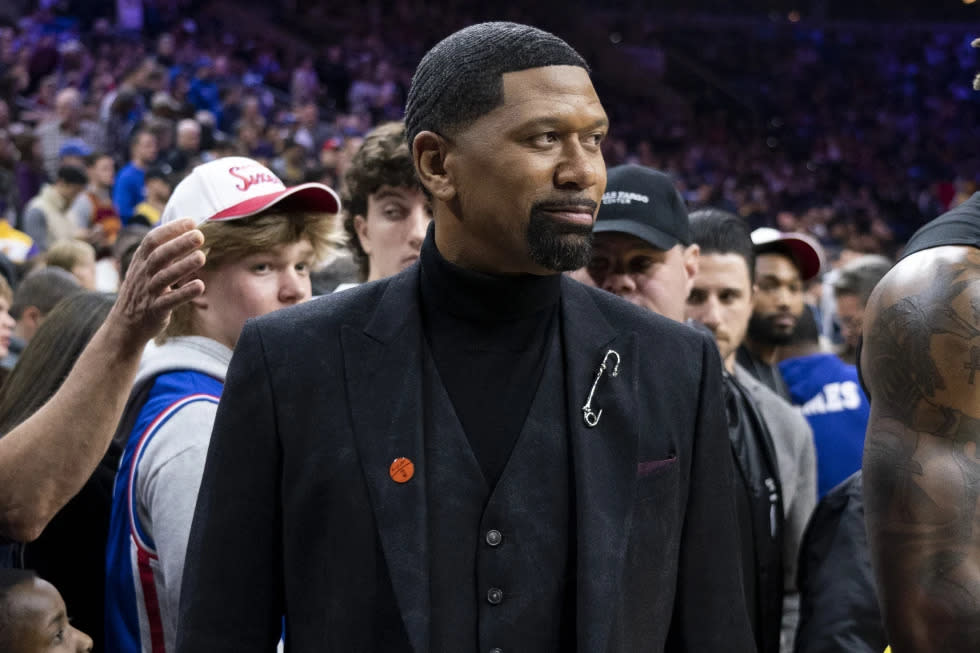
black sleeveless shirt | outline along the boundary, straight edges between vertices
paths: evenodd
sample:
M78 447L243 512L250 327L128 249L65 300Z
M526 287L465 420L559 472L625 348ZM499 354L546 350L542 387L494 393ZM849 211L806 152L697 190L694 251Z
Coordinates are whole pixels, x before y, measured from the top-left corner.
M923 226L910 238L902 255L903 259L917 252L943 246L970 246L980 249L980 192L974 194L966 201ZM860 363L863 338L859 340L857 354L857 369L861 386L870 401L872 397L863 377Z
M974 193L967 201L935 219L922 227L911 237L906 246L902 259L916 252L942 246L969 246L980 248L980 193Z

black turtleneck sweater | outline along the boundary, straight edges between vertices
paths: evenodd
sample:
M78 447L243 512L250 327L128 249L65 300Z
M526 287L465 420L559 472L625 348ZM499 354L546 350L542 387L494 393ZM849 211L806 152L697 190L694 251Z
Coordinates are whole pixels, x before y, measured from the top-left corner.
M470 271L446 261L438 251L434 239L434 228L430 228L421 250L421 292L424 332L437 369L490 490L494 488L509 458L527 417L542 375L551 338L557 336L557 320L560 292L560 275L499 277Z

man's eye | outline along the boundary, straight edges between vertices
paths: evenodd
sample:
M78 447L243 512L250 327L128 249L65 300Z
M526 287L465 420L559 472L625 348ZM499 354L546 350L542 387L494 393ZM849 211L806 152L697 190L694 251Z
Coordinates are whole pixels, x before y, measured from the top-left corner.
M654 261L647 257L639 257L631 260L629 264L629 267L632 272L643 272L649 269L653 265Z
M265 272L269 271L270 267L269 263L259 263L252 266L252 270L255 272Z
M691 305L700 305L704 303L705 299L705 294L702 292L694 290L690 294L686 302Z
M739 293L732 291L728 291L721 293L720 298L721 302L725 304L730 304L739 298Z
M394 206L390 206L385 208L384 215L387 219L392 220L396 220L400 219L405 216L405 212L400 207Z
M558 142L559 138L557 132L552 131L537 135L531 141L537 146L547 146Z
M593 258L588 264L587 268L590 272L595 273L604 272L609 266L609 261L603 258Z
M601 144L604 139L605 134L601 133L594 133L589 136L587 140L591 145L598 146Z

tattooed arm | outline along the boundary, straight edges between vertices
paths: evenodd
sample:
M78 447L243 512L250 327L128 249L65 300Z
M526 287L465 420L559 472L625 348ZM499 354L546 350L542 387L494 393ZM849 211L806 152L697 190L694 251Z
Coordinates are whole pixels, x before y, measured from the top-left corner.
M942 247L918 252L899 263L880 283L866 308L864 346L861 363L871 396L871 411L864 457L864 491L869 539L883 613L894 653L917 651L980 651L980 513L977 505L980 494L980 333L980 250L967 247Z

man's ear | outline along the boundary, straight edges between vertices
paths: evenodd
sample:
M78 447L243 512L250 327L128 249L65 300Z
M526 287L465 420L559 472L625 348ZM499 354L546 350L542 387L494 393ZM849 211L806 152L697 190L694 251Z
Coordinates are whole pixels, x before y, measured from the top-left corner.
M685 248L683 254L685 270L688 276L687 291L689 295L693 286L694 280L698 273L699 269L700 249L699 245L695 243Z
M353 226L362 250L363 250L366 255L370 256L371 252L371 245L368 230L368 224L365 216L359 214L354 216Z
M22 310L20 320L28 330L32 332L39 327L43 317L39 308L35 306L31 305L26 307Z
M190 305L199 310L204 310L208 308L211 294L209 293L210 287L207 277L199 271L188 279L185 280L181 283L187 283L195 279L203 280L205 288L203 293L190 300Z
M454 183L450 178L445 165L449 144L447 140L435 132L423 131L416 135L412 144L412 150L415 167L421 183L432 195L436 199L448 203L456 194Z

